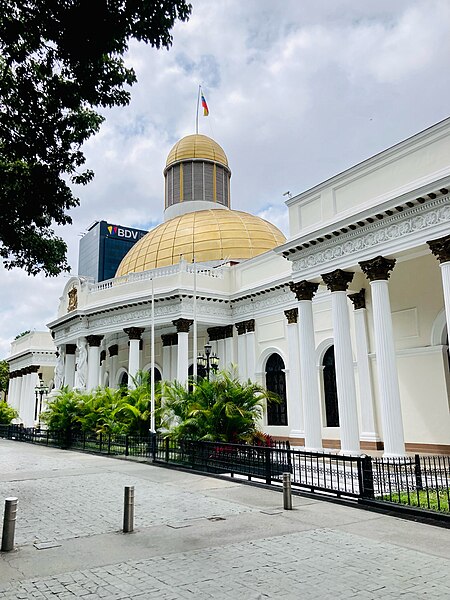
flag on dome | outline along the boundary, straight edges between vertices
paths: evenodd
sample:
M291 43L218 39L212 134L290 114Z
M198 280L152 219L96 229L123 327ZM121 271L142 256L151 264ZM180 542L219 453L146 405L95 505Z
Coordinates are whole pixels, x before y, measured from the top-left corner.
M201 95L201 102L203 110L203 116L208 116L209 114L209 109L202 90Z

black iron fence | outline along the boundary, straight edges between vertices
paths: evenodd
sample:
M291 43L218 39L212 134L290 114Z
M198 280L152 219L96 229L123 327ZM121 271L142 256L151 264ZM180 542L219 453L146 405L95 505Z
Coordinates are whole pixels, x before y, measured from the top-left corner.
M290 472L292 488L339 497L368 500L372 502L411 507L450 514L449 507L450 456L419 456L391 459L373 458L369 456L348 456L331 453L308 452L297 448L291 448L288 442L278 442L271 446L255 446L225 443L176 440L153 434L143 436L114 434L56 431L45 429L26 428L16 425L0 425L0 437L32 443L117 456L143 457L153 462L249 480L260 480L267 484L281 484L283 473Z

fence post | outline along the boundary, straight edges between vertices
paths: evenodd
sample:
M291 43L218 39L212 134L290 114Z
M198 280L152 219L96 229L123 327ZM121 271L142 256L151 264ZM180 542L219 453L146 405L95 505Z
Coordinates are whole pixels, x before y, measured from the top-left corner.
M128 434L126 434L125 439L125 456L128 456L129 454L129 438Z
M123 525L123 532L125 533L132 532L134 528L134 486L125 486L124 491L124 502Z
M288 473L283 473L283 506L284 510L292 510L292 502L291 479L291 475L288 471Z
M5 499L5 504L3 526L1 550L3 552L8 552L14 550L14 540L17 511L18 497L10 497Z
M170 448L170 441L168 437L166 437L165 440L165 462L168 463L169 463L170 456L169 452Z
M359 476L360 484L360 496L364 498L373 499L374 497L374 484L373 477L372 456L364 455L359 458L358 463Z
M111 444L111 433L109 430L108 435L108 439L107 452L108 456L110 454Z
M102 432L100 432L99 447L99 451L101 454L102 450Z
M270 447L266 447L268 448L264 448L265 460L265 466L266 484L269 485L271 484L271 456L272 452Z
M420 458L419 454L415 454L414 461L415 462L414 467L415 476L416 484L416 488L418 491L422 491L423 489L422 473L421 468Z

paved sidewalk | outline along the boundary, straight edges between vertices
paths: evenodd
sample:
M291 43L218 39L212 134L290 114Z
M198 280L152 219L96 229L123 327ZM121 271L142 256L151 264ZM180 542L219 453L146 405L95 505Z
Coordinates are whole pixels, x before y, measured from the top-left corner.
M161 468L150 465L0 440L0 501L10 494L20 497L16 534L17 550L0 555L0 599L33 598L138 599L259 599L268 598L299 599L391 599L450 598L450 531L309 498L294 497L294 511L282 511L282 496L279 492ZM136 496L135 533L121 534L123 490L124 485L134 485Z

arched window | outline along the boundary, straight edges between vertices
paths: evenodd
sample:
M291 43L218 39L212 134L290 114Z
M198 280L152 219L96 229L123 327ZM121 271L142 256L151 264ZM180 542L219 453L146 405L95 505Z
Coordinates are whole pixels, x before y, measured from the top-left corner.
M266 389L277 394L281 400L280 404L273 402L268 404L267 414L268 418L268 425L288 425L287 412L286 387L285 375L284 371L285 367L283 360L278 354L273 353L266 362Z
M336 382L336 374L335 365L334 346L330 346L323 357L323 378L325 402L326 426L329 427L339 427L339 417L338 400Z
M162 375L160 371L157 367L154 367L154 379L155 383L160 382L162 379ZM150 378L151 371L151 367L149 367L148 372ZM150 379L149 380L150 382Z
M120 374L119 378L118 385L120 387L127 387L128 385L128 373L125 371L124 371Z

